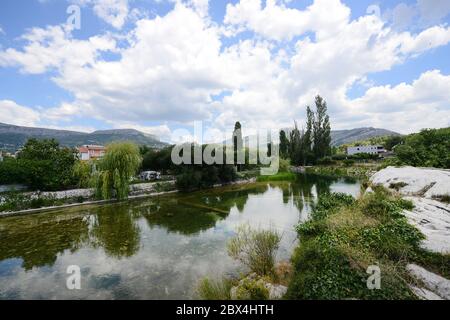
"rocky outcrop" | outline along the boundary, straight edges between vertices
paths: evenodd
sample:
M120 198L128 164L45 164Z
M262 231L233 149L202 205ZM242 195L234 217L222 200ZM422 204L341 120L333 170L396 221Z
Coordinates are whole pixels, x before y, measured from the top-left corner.
M404 213L410 223L416 226L427 238L421 243L423 247L432 251L446 254L450 253L450 205L436 200L442 197L450 195L450 170L428 168L402 167L389 167L378 172L371 177L372 184L377 185L382 185L387 188L398 192L414 203L414 209L410 211L405 210Z
M421 282L426 289L421 288L413 287L413 290L421 297L425 299L443 299L450 300L450 280L449 280L427 270L415 264L407 264L407 269L411 275Z
M252 296L252 292L262 291L266 298L270 300L274 300L281 299L285 295L287 291L287 287L280 284L274 284L268 281L264 278L257 276L254 272L246 277L240 280L237 286L232 287L230 291L230 295L232 300L248 300L256 298Z
M425 249L443 254L450 254L450 205L438 200L449 196L450 192L450 171L446 170L430 168L400 167L389 167L378 172L371 177L372 184L377 185L382 185L389 189L394 190L413 202L414 206L412 210L404 210L404 214L407 218L409 222L421 231L425 235L426 239L422 241L421 246ZM419 298L429 300L433 300L450 299L450 280L429 271L415 264L411 264L407 265L408 272L417 280L417 284L409 285Z
M431 168L419 168L407 166L405 167L388 167L375 173L370 179L373 184L386 186L384 187L394 189L403 195L418 196L428 198L438 198L446 195L450 195L450 170L437 169Z
M417 227L426 237L426 239L422 241L421 246L426 249L435 252L446 254L450 254L450 205L435 200L419 197L405 197L414 203L414 209L411 211L405 210L404 213L410 223Z

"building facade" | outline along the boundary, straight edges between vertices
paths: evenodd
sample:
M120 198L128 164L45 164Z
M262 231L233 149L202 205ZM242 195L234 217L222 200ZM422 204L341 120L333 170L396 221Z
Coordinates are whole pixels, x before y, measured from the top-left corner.
M377 145L368 145L366 146L361 146L347 147L347 155L353 155L361 153L368 154L376 155L380 155L386 153L386 151L383 146Z
M85 145L77 148L78 150L80 160L85 161L94 160L99 159L103 157L107 149L103 146L95 145Z

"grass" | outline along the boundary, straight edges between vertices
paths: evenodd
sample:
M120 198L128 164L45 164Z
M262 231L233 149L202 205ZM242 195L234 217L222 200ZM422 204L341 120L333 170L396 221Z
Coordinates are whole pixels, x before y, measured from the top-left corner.
M36 209L46 207L63 205L66 202L62 199L57 199L50 197L44 197L40 196L32 197L28 195L18 192L12 192L3 194L2 193L0 207L0 212L8 212L24 210L31 209ZM80 201L78 198L73 201Z
M406 263L415 262L445 276L449 274L449 256L428 253L419 247L420 241L425 238L416 228L409 224L402 213L402 209L412 209L412 203L393 195L382 187L374 187L374 193L368 194L357 200L343 194L328 194L321 196L311 215L311 220L297 227L300 243L292 258L294 274L290 283L287 298L294 299L416 299L408 284L414 282L405 269ZM374 265L381 269L381 288L377 290L369 290L367 286L367 268Z
M262 176L262 175L257 177L257 181L260 182L282 181L293 181L297 179L297 175L295 173L287 172L279 172L278 174L272 175Z
M229 256L239 261L253 272L260 276L271 276L275 274L275 256L281 240L281 235L275 230L252 229L249 225L245 224L238 227L236 235L228 242L227 247Z
M197 289L197 293L200 298L204 300L231 300L230 292L233 285L232 281L228 279L216 280L211 280L208 278L203 278L199 283Z

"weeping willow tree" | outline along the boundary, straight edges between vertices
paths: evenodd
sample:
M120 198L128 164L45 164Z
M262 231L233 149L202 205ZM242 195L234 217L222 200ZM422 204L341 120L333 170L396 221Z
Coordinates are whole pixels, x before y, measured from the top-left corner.
M115 195L120 200L126 199L128 196L130 179L135 175L141 164L142 159L141 158L138 146L136 144L129 142L116 142L108 145L107 150L105 155L98 164L98 170L96 173L96 192L98 197L105 199L110 199Z

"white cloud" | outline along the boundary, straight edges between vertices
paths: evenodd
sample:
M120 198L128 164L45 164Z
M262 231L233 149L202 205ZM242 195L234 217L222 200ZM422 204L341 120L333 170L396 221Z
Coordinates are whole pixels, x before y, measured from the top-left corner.
M322 39L337 33L347 24L350 16L350 9L343 4L338 0L317 0L305 10L300 10L288 8L282 3L278 3L274 0L267 0L264 9L261 0L241 0L236 5L228 4L224 21L225 24L251 30L268 38L279 40L286 39L290 39L295 36L301 35L308 31L315 31L317 38Z
M426 73L410 85L405 84L394 87L375 87L360 99L350 100L347 96L348 91L356 82L371 85L367 78L371 73L386 71L433 48L446 45L450 42L450 28L444 25L436 26L417 32L400 32L388 25L375 15L368 15L350 21L350 9L337 0L328 1L318 0L304 10L290 9L286 1L267 1L264 8L260 0L243 0L227 7L225 22L227 29L250 30L258 35L246 40L233 37L224 40L223 24L212 23L208 14L208 0L177 1L172 11L163 17L143 18L135 22L135 27L121 38L127 40L127 44L119 47L116 42L117 35L99 35L86 40L73 39L71 31L60 27L34 28L23 37L25 44L22 49L8 49L0 52L0 66L18 66L22 72L36 74L54 70L53 81L74 96L74 100L46 110L46 119L53 121L69 120L75 118L97 118L114 127L131 127L166 137L171 135L169 123L189 124L194 120L206 120L212 136L219 136L217 129L227 130L237 120L242 121L247 129L284 127L304 116L305 106L312 103L315 95L320 94L327 99L334 128L368 125L379 126L401 131L423 126L448 124L448 96L432 90L436 101L421 98L426 83L433 81L433 89L446 88L448 79L437 71ZM392 111L386 119L386 110L402 110L407 107L410 122L412 115L419 117L414 125L403 125L403 117ZM118 58L112 61L103 59L103 51L115 52ZM388 98L396 94L403 96L398 103ZM145 123L164 123L160 125L149 126ZM425 113L426 108L434 113Z
M74 3L81 5L91 5L95 14L104 21L112 26L117 29L121 29L127 21L130 11L129 4L128 0L70 0Z
M450 1L446 0L417 0L417 5L419 9L421 16L422 21L426 23L438 23L445 17L450 14Z
M450 122L450 107L447 102L450 101L450 76L443 75L437 70L432 70L424 73L410 84L402 83L395 86L388 85L384 86L373 87L368 90L363 97L348 102L353 114L364 114L367 121L376 121L378 125L384 127L388 126L394 130L398 130L404 132L413 132L424 128L449 126Z
M30 108L19 105L13 101L7 100L0 100L0 122L10 124L25 126L34 126L40 119L40 113Z
M62 72L69 70L75 70L90 65L94 64L98 56L101 51L115 50L115 40L111 38L107 35L103 36L95 36L85 41L72 38L70 28L63 26L50 26L44 29L40 28L33 28L20 39L27 42L23 50L9 49L0 52L0 66L19 66L24 73L37 74L43 73L52 69L58 69Z

